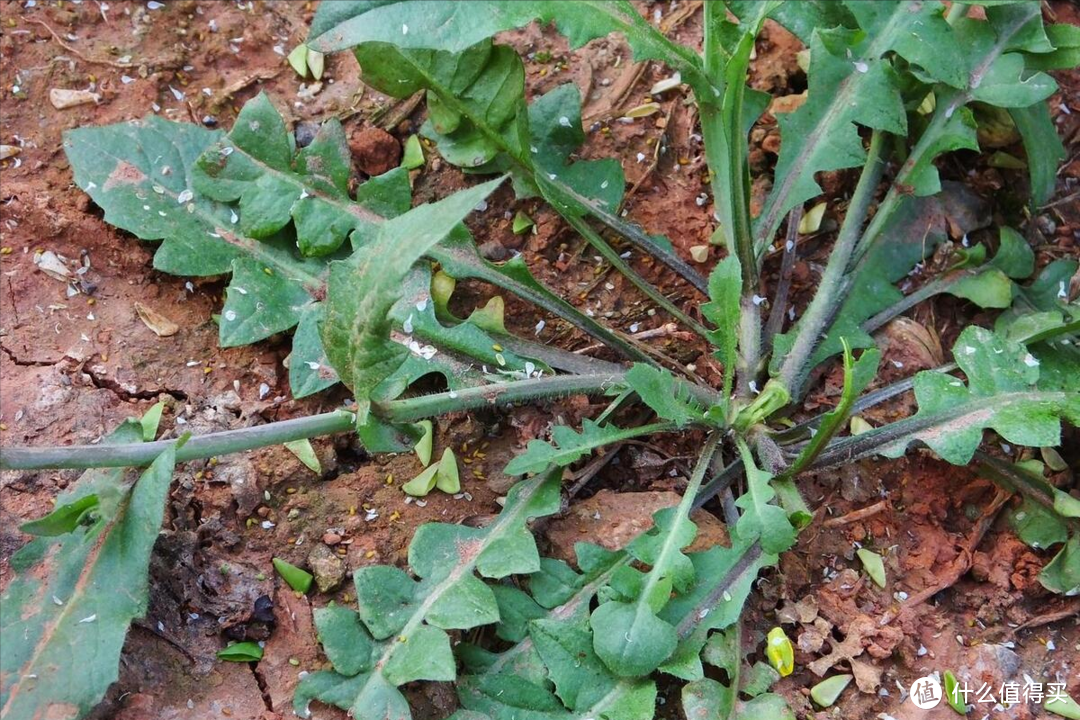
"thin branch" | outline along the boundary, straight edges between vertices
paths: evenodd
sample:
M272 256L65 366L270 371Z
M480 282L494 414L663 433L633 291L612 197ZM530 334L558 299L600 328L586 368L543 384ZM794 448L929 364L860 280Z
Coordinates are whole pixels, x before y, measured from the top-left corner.
M802 217L803 209L801 205L797 205L789 214L787 230L779 274L778 282L772 306L764 328L763 345L763 352L766 356L771 352L774 338L782 329L787 308L792 276L797 256L798 228Z

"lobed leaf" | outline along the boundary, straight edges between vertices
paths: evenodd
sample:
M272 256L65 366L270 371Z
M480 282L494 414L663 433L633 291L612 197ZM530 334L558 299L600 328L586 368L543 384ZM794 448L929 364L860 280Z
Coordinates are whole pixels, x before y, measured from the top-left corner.
M322 616L321 636L335 630L327 623L348 624L349 644L336 637L330 640L333 651L327 649L335 670L314 673L303 678L293 699L296 712L306 718L311 699L335 705L364 720L388 717L410 718L409 706L396 686L416 680L450 681L456 677L456 665L446 630L466 629L499 620L498 604L491 588L476 577L500 578L517 573L531 573L541 569L536 544L526 525L528 519L550 515L560 508L559 484L562 473L557 469L516 485L509 493L503 510L493 524L481 529L443 524L430 524L419 527L409 546L409 564L419 580L392 566L361 567L354 575L358 610L352 619L338 611L332 616Z

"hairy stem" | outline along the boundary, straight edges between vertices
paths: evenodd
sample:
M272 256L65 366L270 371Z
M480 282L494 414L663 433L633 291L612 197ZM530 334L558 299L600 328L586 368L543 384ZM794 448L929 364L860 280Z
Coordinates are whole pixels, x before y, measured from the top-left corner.
M498 404L515 403L544 398L578 394L597 395L622 382L623 376L620 372L588 375L562 376L517 381L373 404L373 410L379 418L393 422L409 422L454 411L464 411ZM177 450L177 463L201 459L351 430L356 422L353 413L344 409L327 413L193 437ZM145 466L179 440L163 440L145 443L34 448L26 447L0 447L0 469L24 470L50 468L77 468Z
M838 236L815 295L803 317L791 349L783 361L777 380L788 389L792 397L799 397L809 370L809 359L817 346L837 305L842 301L842 291L849 264L884 168L882 157L885 135L879 131L873 131L867 161L852 198Z

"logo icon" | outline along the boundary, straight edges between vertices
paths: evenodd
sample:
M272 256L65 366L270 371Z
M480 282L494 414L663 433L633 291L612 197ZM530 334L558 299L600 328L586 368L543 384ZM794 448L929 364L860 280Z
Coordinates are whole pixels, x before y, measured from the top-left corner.
M935 676L925 676L914 681L911 686L910 691L910 699L919 709L931 709L937 706L941 702L943 695L941 684Z

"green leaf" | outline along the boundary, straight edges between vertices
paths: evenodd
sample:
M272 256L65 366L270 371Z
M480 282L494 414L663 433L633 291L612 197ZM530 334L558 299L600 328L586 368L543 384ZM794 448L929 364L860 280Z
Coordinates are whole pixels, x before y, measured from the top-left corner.
M292 589L301 593L306 593L310 588L314 578L311 574L279 558L274 557L272 560L273 567Z
M352 676L370 669L370 657L374 644L370 635L361 623L356 611L334 604L325 607L313 609L313 617L319 640L327 657L333 665L336 672L346 676Z
M740 675L740 693L747 695L752 698L763 694L775 683L780 680L780 673L769 665L760 661L755 663L745 672Z
M143 432L143 441L150 442L156 438L158 428L165 406L165 402L161 401L154 405L144 413L140 421Z
M222 347L234 347L253 343L294 327L314 301L305 288L292 279L275 273L272 267L248 258L236 258L232 265L232 278L228 288L219 326L219 340Z
M433 445L433 424L431 420L422 420L417 424L422 428L423 434L414 447L415 452L422 465L427 467L431 460Z
M110 684L117 679L120 654L130 622L145 615L148 601L149 558L160 529L174 464L174 448L170 446L136 479L123 469L93 470L84 473L72 489L57 498L60 508L91 496L97 496L96 517L90 525L60 536L36 538L13 554L9 564L13 575L1 599L0 644L5 650L0 657L0 704L4 718L27 720L55 710L72 717L85 715L101 700ZM122 424L106 443L139 443L142 437L141 424L131 421ZM79 648L93 648L93 653L79 652Z
M872 551L865 548L859 548L856 553L865 571L878 587L884 588L886 584L886 575L883 561L880 555Z
M412 265L447 235L482 200L502 182L500 178L463 191L437 202L420 206L383 224L372 242L359 249L347 262L339 261L331 264L326 317L322 327L322 336L328 357L338 374L359 398L367 399L378 384L391 375L404 361L409 351L390 339L389 311L401 296L402 284Z
M456 665L446 630L466 629L498 621L499 607L491 588L476 577L501 578L512 574L536 572L540 566L536 544L526 525L527 520L552 514L560 509L559 483L562 473L556 470L517 484L508 494L504 509L493 523L481 529L445 524L426 524L417 530L409 547L408 560L418 582L399 569L382 565L360 568L354 574L359 620L376 641L370 651L364 646L356 650L357 657L334 660L336 670L359 671L352 679L339 672L308 675L300 684L293 702L297 712L305 716L312 698L349 710L360 720L410 717L408 705L396 686L416 680L450 681L456 677Z
M559 31L568 38L572 50L612 32L621 32L627 39L637 60L660 60L680 71L686 80L700 87L708 85L694 53L668 40L649 26L630 3L587 0L555 6L541 0L498 0L480 5L448 6L437 0L413 0L409 2L390 2L384 3L350 2L333 3L336 7L320 7L313 21L307 45L322 52L342 50L366 43L391 43L401 48L426 49L461 52L505 30L524 26L535 20L542 22L554 21Z
M1009 513L1010 524L1021 540L1028 545L1037 549L1045 549L1057 544L1065 542L1068 538L1068 532L1067 528L1060 518L1053 512L1034 501L1025 497L1021 505Z
M106 221L145 240L162 240L154 256L154 268L175 275L209 276L232 273L236 262L244 277L230 286L220 329L223 344L242 344L290 329L300 321L290 368L290 382L297 397L319 391L337 381L325 361L315 325L321 312L313 299L325 292L327 261L300 256L296 234L309 250L328 251L354 227L371 234L372 223L401 210L401 195L409 208L408 175L394 171L361 185L355 204L346 194L351 158L340 127L332 123L322 129L315 143L295 154L283 121L263 95L246 105L242 118L229 136L194 125L170 123L154 116L138 122L71 130L63 142L77 182L105 212ZM230 204L246 198L247 212ZM291 216L297 230L285 227Z
M840 400L834 410L824 414L817 430L792 464L783 474L784 479L791 479L814 461L827 444L846 423L855 400L873 380L877 373L881 355L877 349L871 349L863 352L858 361L854 360L845 340L841 338L844 349L843 363L844 383Z
M666 423L657 423L636 428L622 429L609 425L602 426L587 418L582 421L582 429L580 433L566 425L557 425L552 428L552 444L537 440L530 440L525 452L513 458L503 471L511 476L539 472L550 465L565 467L575 462L598 448L623 440L664 430L671 426Z
M1051 697L1047 697L1043 703L1043 708L1048 711L1065 718L1072 720L1080 720L1080 705L1074 700L1066 694L1062 693Z
M961 715L967 715L966 700L966 696L959 694L959 683L955 676L951 670L946 670L943 674L943 683L946 701L955 712Z
M498 637L509 642L519 643L528 635L529 621L542 619L547 616L548 611L540 605L524 591L510 585L495 584L490 587L495 595L498 606L499 621L495 629Z
M460 492L461 488L460 485L458 467L456 457L451 448L447 447L441 457L436 476L436 487L440 490L450 495Z
M941 13L941 3L927 1L917 6L892 0L872 3L851 2L845 4L864 32L819 29L809 38L810 60L808 101L793 113L779 115L782 142L773 188L755 225L756 244L760 249L769 243L790 209L822 193L813 176L819 172L860 166L866 162L866 155L855 125L907 136L907 119L900 93L901 79L886 56L894 52L922 70L931 79L961 87L969 66Z
M789 548L795 542L795 531L788 519L787 513L780 507L770 502L776 495L770 484L772 476L757 467L747 446L741 439L737 439L747 478L747 492L736 500L736 504L744 510L734 531L744 540L760 539L762 546L767 553L779 553Z
M406 494L417 497L423 497L430 493L435 485L436 479L436 475L439 469L439 465L431 465L425 469L413 479L403 485L402 489Z
M783 697L768 692L751 700L741 707L735 720L795 720L795 715L789 707Z
M218 659L231 662L258 662L263 656L263 649L257 642L247 641L234 643L219 651L217 654Z
M291 51L286 58L289 64L301 78L306 78L308 71L308 49L306 45L300 44Z
M532 219L522 211L518 211L513 218L512 231L515 234L521 234L534 227L534 223Z
M1077 374L1075 359L1060 360L1045 354L1042 360L1019 343L976 326L970 326L962 331L953 349L955 362L968 378L967 384L945 373L926 371L915 375L914 388L920 410L913 416L857 436L835 441L821 457L823 464L844 456L846 462L877 452L892 458L903 454L912 441L921 441L949 463L967 465L980 442L984 428L994 429L1006 442L1036 447L1055 446L1061 442L1060 420L1064 419L1074 425L1080 424L1080 395L1070 386ZM1042 372L1044 362L1053 372Z
M625 382L632 391L662 419L672 422L680 428L701 418L702 410L691 396L685 384L679 384L669 371L636 362L625 375Z
M1022 137L1030 172L1032 201L1035 206L1042 206L1050 200L1056 187L1057 169L1066 156L1065 149L1051 118L1048 106L1045 102L1039 102L1029 107L1009 109L1009 113ZM1076 62L1080 66L1080 51Z
M406 140L402 157L401 166L407 170L411 170L423 167L425 163L425 159L419 136L415 135L410 135Z
M842 674L833 676L822 681L813 686L810 691L811 699L820 707L824 708L831 707L839 698L842 693L851 682L853 680L853 676L849 674Z
M1044 587L1053 592L1068 596L1073 596L1080 593L1080 533L1074 533L1070 539L1052 561L1045 566L1039 575L1040 582Z
M729 397L732 391L737 355L739 312L739 302L741 290L741 264L733 253L717 264L709 278L709 292L710 302L701 306L702 315L718 329L709 334L709 339L717 348L716 357L721 362L724 374L723 397Z
M284 446L302 462L308 469L317 474L321 475L322 471L321 464L308 438L284 443Z
M1039 363L1022 345L1005 340L977 326L970 326L961 333L954 348L955 361L968 377L968 384L940 373L923 372L916 375L914 384L919 410L912 420L927 422L933 415L952 416L957 420L934 425L932 429L914 433L913 438L924 442L944 459L955 464L967 463L981 440L983 428L990 427L1010 443L1034 446L1056 446L1060 441L1060 416L1080 424L1080 398L1059 392L1039 392ZM910 439L904 439L885 450L885 454L894 457L902 452Z
M311 144L294 153L294 142L281 116L262 92L243 107L228 137L210 148L199 158L193 176L195 190L209 198L223 202L239 201L239 230L250 237L264 238L282 229L291 220L295 221L297 244L304 255L314 256L330 254L342 245L350 232L373 220L369 212L349 202L348 183L351 172L351 156L343 130L337 120L331 120L321 126ZM352 206L350 211L343 209L342 204Z
M32 535L43 537L53 537L72 532L87 520L93 521L93 512L100 504L98 496L92 493L78 498L69 503L60 504L49 514L36 520L25 523L19 526L20 531Z
M294 398L302 398L332 386L339 381L337 374L330 365L325 353L319 333L319 326L324 316L324 303L317 303L309 306L301 315L293 337L292 350L288 358L289 380Z
M1080 29L1073 25L1065 24L1054 24L1046 27L1045 32L1048 39L1055 49L1051 52L1027 55L1025 59L1026 65L1029 69L1047 71L1054 70L1071 69L1080 66Z

